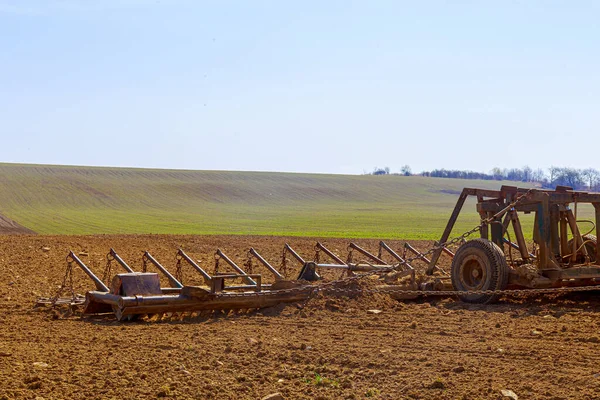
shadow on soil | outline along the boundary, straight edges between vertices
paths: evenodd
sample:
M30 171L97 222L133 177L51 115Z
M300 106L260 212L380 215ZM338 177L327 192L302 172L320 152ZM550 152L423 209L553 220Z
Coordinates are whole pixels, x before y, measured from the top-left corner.
M558 317L569 313L590 312L595 312L600 311L600 291L590 291L586 292L576 292L560 294L535 295L529 295L517 297L507 297L494 304L471 304L462 302L458 300L453 300L429 301L432 305L436 304L450 310L482 311L492 313L513 313L513 317L532 315L551 315Z
M471 304L462 302L457 299L447 298L425 298L417 300L401 302L408 306L427 303L432 306L453 311L458 311L496 313L510 313L513 318L525 317L533 315L551 315L558 318L566 314L586 312L593 313L600 311L600 291L572 293L506 298L495 304ZM64 307L55 309L47 308L37 311L46 311L51 319L79 320L96 325L145 324L162 324L179 325L203 323L207 324L218 323L224 319L232 320L250 317L267 317L290 316L302 310L303 304L281 304L270 308L246 310L168 313L161 315L147 315L128 321L118 322L112 313L81 316L79 310ZM343 312L324 308L323 312Z
M243 318L256 316L275 317L280 316L284 310L290 307L297 309L293 304L281 304L276 306L263 309L220 311L192 312L170 313L166 313L162 315L145 315L134 319L118 322L113 313L94 315L80 316L80 320L96 325L108 325L131 324L161 324L180 325L205 323L209 324L213 323L217 323L224 319L233 320Z

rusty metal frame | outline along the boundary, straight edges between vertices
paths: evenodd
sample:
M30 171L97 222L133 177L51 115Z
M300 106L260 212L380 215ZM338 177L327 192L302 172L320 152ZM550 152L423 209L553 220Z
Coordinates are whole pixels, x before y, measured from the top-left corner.
M502 248L506 244L519 251L522 261L526 263L536 262L538 269L555 280L568 279L588 279L592 277L600 278L600 272L586 264L575 265L579 252L589 260L584 240L577 225L576 217L569 205L587 203L595 207L595 221L597 237L600 237L600 193L591 193L573 190L567 187L558 187L554 190L520 188L509 186L502 186L500 190L490 190L465 188L461 193L438 244L442 244L448 241L457 219L467 198L473 196L477 198L477 210L482 218L495 217L499 223L491 223L492 241ZM518 216L518 212L535 213L533 237L538 247L539 256L529 253ZM428 264L427 274L432 275L443 249L439 248L434 250ZM516 243L512 243L504 238L504 231L511 223L516 237ZM482 225L480 231L482 237L489 238L488 225ZM596 246L595 264L600 266L600 246ZM526 194L528 195L510 208L515 200ZM568 244L569 230L573 236L572 245ZM568 255L568 260L562 261Z

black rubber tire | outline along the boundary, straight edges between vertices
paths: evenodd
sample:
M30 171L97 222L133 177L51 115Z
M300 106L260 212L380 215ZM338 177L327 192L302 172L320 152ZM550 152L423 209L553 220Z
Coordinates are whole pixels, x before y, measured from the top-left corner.
M588 241L590 242L584 244L592 263L596 261L597 236L592 234L588 234L582 236L584 242ZM579 255L576 262L581 263L585 262L584 257ZM572 247L573 239L568 242L569 249L573 248Z
M492 242L485 239L479 238L467 242L460 247L453 258L451 269L451 279L454 289L458 291L487 290L505 290L508 284L509 270L503 250ZM498 300L500 296L499 294L463 294L458 297L463 301L469 303L485 304L494 302Z

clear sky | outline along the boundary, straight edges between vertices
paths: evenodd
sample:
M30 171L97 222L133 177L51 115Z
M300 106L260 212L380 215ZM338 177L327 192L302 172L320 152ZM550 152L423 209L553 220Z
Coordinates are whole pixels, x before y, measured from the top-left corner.
M11 162L200 169L357 173L387 166L394 172L407 163L415 172L439 168L466 169L486 172L495 167L600 167L600 1L371 1L29 0L0 0L0 161Z

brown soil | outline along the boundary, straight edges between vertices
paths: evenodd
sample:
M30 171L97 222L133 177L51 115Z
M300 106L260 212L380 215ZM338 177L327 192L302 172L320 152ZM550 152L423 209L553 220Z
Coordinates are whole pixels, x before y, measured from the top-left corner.
M0 215L0 235L5 234L34 234L35 232L27 228L20 225L14 221L4 216Z
M492 306L467 305L453 299L433 299L399 303L384 296L316 298L302 308L297 305L280 306L256 312L119 323L108 317L83 318L32 306L38 296L54 294L64 275L67 250L89 254L81 258L101 276L107 250L113 246L126 261L139 271L142 250L148 250L173 272L176 250L181 246L211 272L214 265L213 252L218 246L242 265L251 244L276 266L286 239L306 258L312 260L314 240L271 237L144 236L0 236L0 361L0 398L77 398L103 398L256 399L278 391L287 399L404 399L501 399L501 389L510 389L522 399L600 399L599 335L599 303L594 294L506 299ZM78 269L74 285L80 294L93 285ZM344 258L347 240L327 240L323 241ZM358 240L366 248L376 250L377 241ZM193 271L184 269L184 278L190 283ZM400 248L402 243L390 241L394 248ZM383 311L377 315L369 312L373 308ZM428 243L416 243L423 249Z

